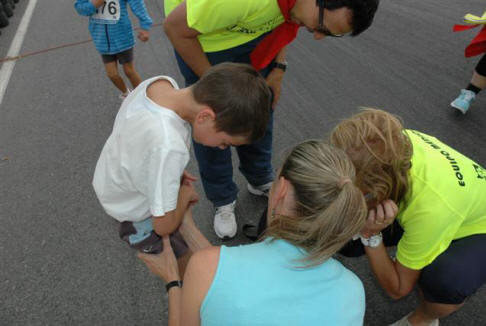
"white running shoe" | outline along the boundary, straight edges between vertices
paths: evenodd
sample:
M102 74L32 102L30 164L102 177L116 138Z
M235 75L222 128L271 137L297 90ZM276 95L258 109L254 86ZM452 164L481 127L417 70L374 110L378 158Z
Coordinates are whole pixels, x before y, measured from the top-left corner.
M123 101L131 92L131 91L128 87L127 90L125 93L121 93L119 96L119 98Z
M247 188L250 193L257 196L263 196L267 197L269 196L269 192L272 185L272 182L270 182L263 185L258 186L254 186L249 183L248 184Z
M450 105L454 108L458 110L463 114L466 114L471 104L474 100L476 96L476 94L472 91L464 89L462 89L460 94Z
M231 239L236 235L237 231L237 226L235 214L234 212L235 208L236 200L232 202L232 203L218 207L217 206L214 218L214 228L215 232L219 238L224 239Z

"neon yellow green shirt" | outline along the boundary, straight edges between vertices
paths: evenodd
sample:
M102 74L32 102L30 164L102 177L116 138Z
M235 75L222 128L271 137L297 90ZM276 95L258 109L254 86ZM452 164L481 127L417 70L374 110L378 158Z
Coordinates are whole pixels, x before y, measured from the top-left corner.
M412 130L407 130L413 146L412 166L410 172L411 187L405 198L405 202L400 205L399 214L397 218L404 230L404 234L398 244L397 251L397 260L403 265L412 269L422 269L433 261L439 255L446 250L453 240L476 234L486 233L486 170L473 161L431 136Z
M277 0L186 0L187 12L187 22L189 27L194 29L202 33L198 37L204 52L215 52L235 47L246 43L275 28L285 21L280 11ZM183 1L181 0L165 0L164 4L166 16Z

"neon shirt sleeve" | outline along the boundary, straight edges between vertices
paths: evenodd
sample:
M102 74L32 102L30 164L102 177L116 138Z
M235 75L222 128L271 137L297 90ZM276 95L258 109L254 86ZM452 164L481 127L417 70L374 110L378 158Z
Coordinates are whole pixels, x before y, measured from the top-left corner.
M406 207L404 211L400 213L399 220L401 225L405 231L398 244L396 257L401 264L411 269L420 270L435 260L435 258L447 249L461 225L464 219L464 217L450 207L444 199L435 191L425 184L417 187L421 189L420 193L415 194ZM415 175L413 181L415 183L424 183Z

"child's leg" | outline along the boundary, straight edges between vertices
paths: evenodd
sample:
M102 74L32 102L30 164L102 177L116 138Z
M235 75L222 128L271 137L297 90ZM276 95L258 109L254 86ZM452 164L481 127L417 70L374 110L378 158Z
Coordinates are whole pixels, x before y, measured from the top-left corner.
M117 62L116 61L113 61L109 62L105 62L105 67L106 73L108 77L113 83L122 93L126 93L127 91L127 87L124 82L121 76L119 75L118 70Z
M141 82L142 81L140 76L136 71L134 66L133 53L133 48L132 48L117 54L117 57L119 62L123 67L124 72L127 77L130 81L131 84L133 88L136 88Z
M133 61L122 64L125 75L128 77L133 88L136 88L141 82L142 81L140 76L135 69Z

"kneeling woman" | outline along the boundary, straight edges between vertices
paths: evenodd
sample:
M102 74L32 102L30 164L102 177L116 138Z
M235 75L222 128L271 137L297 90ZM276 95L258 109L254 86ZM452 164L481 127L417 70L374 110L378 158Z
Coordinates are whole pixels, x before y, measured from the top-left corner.
M418 281L421 292L421 302L417 309L392 325L438 325L438 318L444 317L460 308L466 299L486 281L486 171L476 163L433 137L414 130L405 130L397 118L385 111L368 109L340 123L331 134L331 143L347 152L355 164L358 185L370 200L369 205L372 209L361 233L361 240L372 269L380 284L391 297L400 298L410 293ZM346 255L356 255L363 252L363 247L350 244L341 251ZM382 243L382 231L385 245L397 245L396 260L390 259ZM399 223L393 223L396 215Z
M353 165L345 153L318 141L307 141L294 148L287 157L269 193L268 228L262 241L257 243L235 247L211 247L196 227L189 213L185 218L180 230L191 249L196 252L188 264L182 288L172 287L169 291L169 325L362 325L365 308L364 290L361 281L350 271L331 257L363 227L367 212L366 204L362 193L354 184L355 174ZM180 279L175 258L171 252L168 240L164 239L165 250L159 255L140 255L151 270L160 276L169 284Z

